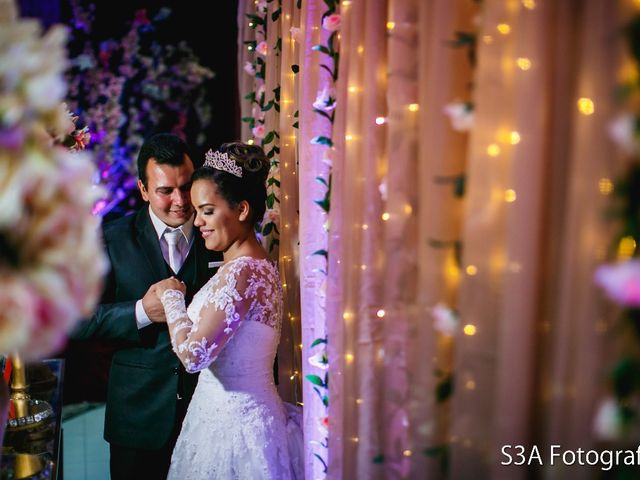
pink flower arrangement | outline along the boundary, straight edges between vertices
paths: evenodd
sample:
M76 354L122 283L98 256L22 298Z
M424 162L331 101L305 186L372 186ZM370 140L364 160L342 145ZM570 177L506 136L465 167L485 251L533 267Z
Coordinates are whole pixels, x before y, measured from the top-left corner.
M341 16L335 13L325 17L322 21L322 26L325 30L333 32L339 30L341 23Z
M91 314L99 297L106 268L106 261L100 245L98 220L90 213L100 191L91 184L96 172L91 157L81 152L71 152L55 141L75 132L75 120L61 103L66 87L62 74L67 62L65 51L66 36L63 30L54 28L41 38L39 26L30 20L3 25L0 34L0 96L15 107L10 111L0 111L0 169L2 181L0 188L0 236L3 240L0 263L0 355L16 351L26 360L41 358L58 350L64 342L67 333L80 318ZM6 130L19 133L20 142L4 142ZM88 139L85 132L75 140L84 144Z
M88 131L78 131L73 137L75 148L80 149L88 146L100 171L99 179L104 195L97 213L103 216L113 210L124 213L135 205L134 193L136 189L135 158L146 136L162 124L178 136L183 136L189 119L199 125L198 130L204 131L211 120L210 105L205 100L205 82L215 76L212 71L204 67L189 46L185 43L169 44L160 43L148 32L161 30L161 23L172 14L169 8L160 8L153 16L143 9L136 12L124 37L97 42L92 32L93 12L82 7L78 0L71 0L73 32L69 50L78 54L71 60L67 75L69 86L69 102L72 110L81 113L92 133L88 136ZM205 138L203 134L195 140L200 145Z
M598 285L603 288L609 297L618 304L625 307L640 308L640 260L633 259L613 264L606 264L599 267L596 271L595 276L595 280Z

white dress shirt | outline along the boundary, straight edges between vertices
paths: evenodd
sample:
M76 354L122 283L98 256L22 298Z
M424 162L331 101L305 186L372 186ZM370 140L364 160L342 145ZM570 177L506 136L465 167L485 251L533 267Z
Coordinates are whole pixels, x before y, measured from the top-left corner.
M166 242L163 238L164 233L168 226L158 218L149 205L149 214L158 238L163 256L167 262L169 257L168 252L168 246ZM142 298L136 302L135 311L136 322L138 329L144 328L152 323L144 309L142 302ZM189 252L194 240L193 227L193 216L186 223L178 227L182 232L189 248L185 251L184 259Z

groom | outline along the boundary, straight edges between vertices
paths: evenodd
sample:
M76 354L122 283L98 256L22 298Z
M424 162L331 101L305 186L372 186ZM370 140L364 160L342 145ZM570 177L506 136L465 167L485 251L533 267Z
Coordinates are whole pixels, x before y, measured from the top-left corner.
M142 147L137 160L140 193L147 205L134 214L108 223L103 228L105 247L111 266L101 302L92 318L82 323L72 337L78 339L98 338L113 341L116 348L109 375L104 437L110 444L110 470L112 479L166 478L174 445L198 376L187 374L171 348L162 305L155 294L155 283L173 275L187 285L187 302L215 272L216 260L222 260L221 254L206 250L202 238L193 226L194 214L190 199L190 180L194 165L182 140L172 134L156 134L147 140Z

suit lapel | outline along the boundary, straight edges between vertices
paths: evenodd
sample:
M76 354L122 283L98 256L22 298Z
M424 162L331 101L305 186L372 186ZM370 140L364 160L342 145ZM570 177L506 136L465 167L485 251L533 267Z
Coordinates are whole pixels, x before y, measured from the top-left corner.
M162 253L157 235L150 218L147 207L140 210L137 215L136 222L136 228L137 240L141 246L141 250L146 257L150 266L159 281L167 277L167 267Z

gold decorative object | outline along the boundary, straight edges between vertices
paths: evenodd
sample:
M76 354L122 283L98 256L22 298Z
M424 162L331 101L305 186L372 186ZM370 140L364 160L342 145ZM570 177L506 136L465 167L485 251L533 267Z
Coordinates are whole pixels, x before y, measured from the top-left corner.
M10 388L10 399L13 406L13 418L9 418L7 422L7 432L18 432L22 431L33 433L42 429L42 427L48 424L53 416L53 411L51 407L47 402L40 400L32 400L28 392L29 387L26 377L26 368L19 354L13 354L9 356L12 364L12 376Z
M4 446L12 449L15 453L14 478L18 479L31 477L46 468L38 454L45 452L47 443L51 438L52 431L51 422L54 416L52 407L46 401L31 399L29 392L29 385L27 381L26 368L22 359L17 353L9 356L12 367L12 372L10 388L10 403L13 407L6 424L6 437Z

